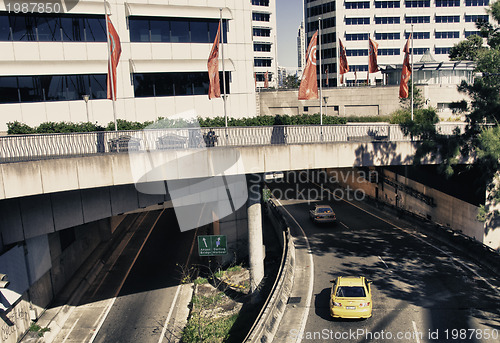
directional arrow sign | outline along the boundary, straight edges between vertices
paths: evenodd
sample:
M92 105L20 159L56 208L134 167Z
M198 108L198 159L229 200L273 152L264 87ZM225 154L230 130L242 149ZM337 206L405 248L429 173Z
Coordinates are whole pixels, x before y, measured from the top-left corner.
M198 248L199 256L210 256L223 255L227 254L227 239L225 235L211 235L209 236L198 236Z

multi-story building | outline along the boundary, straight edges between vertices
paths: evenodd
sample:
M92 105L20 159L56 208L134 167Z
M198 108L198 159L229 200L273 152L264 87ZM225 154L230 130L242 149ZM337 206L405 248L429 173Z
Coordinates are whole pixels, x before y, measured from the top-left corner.
M217 30L221 13L223 21L224 53L224 65L227 83L227 114L234 117L251 116L256 114L255 87L253 76L254 58L251 23L257 24L256 17L263 14L254 9L269 7L252 5L249 1L237 2L222 0L201 1L179 0L164 1L160 0L140 1L110 0L108 12L121 40L122 51L117 71L116 118L142 122L158 118L183 115L207 117L223 115L223 99L208 99L208 84L207 61ZM6 131L6 122L18 121L33 126L48 121L84 122L88 120L104 124L114 121L112 101L106 99L107 45L103 2L82 0L73 2L41 3L28 11L12 2L0 3L0 104L0 131ZM273 41L273 36L261 37L271 46ZM273 20L264 21L266 27L275 22L273 16L268 14ZM222 74L222 55L219 51L219 69Z
M276 0L252 0L252 18L254 61L254 70L255 84L257 88L263 88L265 83L265 75L267 71L269 87L278 87L277 45L276 42Z
M306 48L306 37L304 25L304 21L303 23L302 21L298 29L297 36L297 42L298 72L299 77L303 76L302 75L303 70L305 67L306 62L305 58Z
M475 24L477 20L491 20L485 10L488 6L490 0L348 0L342 1L320 0L304 0L307 36L308 40L318 28L320 17L322 22L321 43L321 53L323 69L323 85L326 85L324 71L329 68L329 86L338 86L340 81L337 77L338 69L338 38L342 40L346 49L347 59L351 70L343 76L346 83L366 82L367 78L369 45L367 40L372 37L378 44L378 62L379 66L402 64L403 56L402 49L413 29L413 49L414 61L419 61L425 52L429 51L437 61L449 61L448 52L453 45L478 32ZM382 72L370 74L370 83L384 83Z

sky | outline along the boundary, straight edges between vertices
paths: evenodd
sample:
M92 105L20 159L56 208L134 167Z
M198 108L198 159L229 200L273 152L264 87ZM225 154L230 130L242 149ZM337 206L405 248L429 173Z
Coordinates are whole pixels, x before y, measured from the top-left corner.
M276 0L277 30L278 60L278 65L290 69L297 69L297 46L296 41L298 28L302 19L302 7L303 0Z

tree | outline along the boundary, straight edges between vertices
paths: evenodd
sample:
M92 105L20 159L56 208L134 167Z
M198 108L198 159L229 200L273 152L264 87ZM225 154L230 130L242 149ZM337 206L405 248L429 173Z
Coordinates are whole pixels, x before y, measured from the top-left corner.
M407 98L400 98L400 103L401 107L405 110L411 111L411 103L412 87L413 89L413 107L414 109L418 109L423 108L424 104L425 104L425 100L420 89L416 87L413 88L413 86L410 79L408 83L408 94L411 95Z
M469 103L461 101L454 104L453 108L464 113L467 124L464 132L457 132L451 137L440 135L432 125L420 126L410 125L406 122L402 124L409 134L420 135L424 138L420 143L415 157L416 163L425 157L440 158L442 162L441 169L448 174L452 174L454 165L458 163L460 156L467 157L474 156L477 164L483 172L483 179L488 185L489 192L487 203L491 200L489 208L484 209L484 218L488 221L494 214L493 208L498 205L495 201L499 200L499 181L500 175L498 171L500 155L500 130L498 125L500 117L500 17L500 0L490 5L489 12L496 23L479 22L476 24L480 31L482 37L486 38L487 46L483 46L483 39L477 35L468 37L467 40L458 43L450 51L450 59L457 60L467 60L476 62L476 71L482 73L482 77L476 77L471 84L463 80L457 90L468 95L472 101Z
M288 89L294 89L299 88L300 83L297 75L287 75L284 80L282 89L283 88Z

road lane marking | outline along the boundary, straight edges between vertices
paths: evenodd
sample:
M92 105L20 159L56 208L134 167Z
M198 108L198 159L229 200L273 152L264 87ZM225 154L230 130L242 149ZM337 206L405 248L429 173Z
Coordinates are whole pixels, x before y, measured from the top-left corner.
M452 260L457 262L474 274L496 292L500 294L499 289L490 283L480 275L474 270L464 263L457 259L456 259L450 254L430 243L425 240L417 235L386 220L370 212L351 202L339 197L329 190L325 188L321 185L313 182L317 186L318 186L323 190L325 190L331 194L336 198L343 201L380 220L416 238L439 251L444 254L451 258Z
M142 250L149 238L158 221L163 214L166 209L163 209L156 219L148 233L145 239L142 243L140 248L126 273L126 274L119 286L107 309L105 313L102 317L94 333L90 339L88 343L92 343L94 341L111 309L119 293L130 273L130 272L134 265Z
M384 264L387 269L389 268L385 261L380 257L382 256L378 256L379 260Z
M342 222L339 223L347 229L349 229L349 227L345 224Z
M177 288L174 298L170 307L170 309L164 324L158 343L161 343L162 341L168 325L168 323L172 314L174 306L176 303L176 301L180 291L182 285L178 285Z
M308 238L304 231L302 227L298 222L278 199L276 200L284 210L292 219L294 221L301 231L305 240L307 247L310 261L309 263L311 272L311 276L309 280L308 290L307 297L305 303L306 303L305 310L301 319L301 323L300 325L299 332L304 332L309 311L311 307L312 295L314 283L314 263L312 255L312 252ZM300 343L302 339L302 335L298 335L296 342Z
M79 320L80 320L81 316L80 316L71 327L69 330L69 331L65 337L64 338L62 342L62 343L66 342L66 341L72 332Z
M413 327L415 333L416 341L418 343L420 343L419 335L420 333L417 328L416 323L415 321L412 321Z

